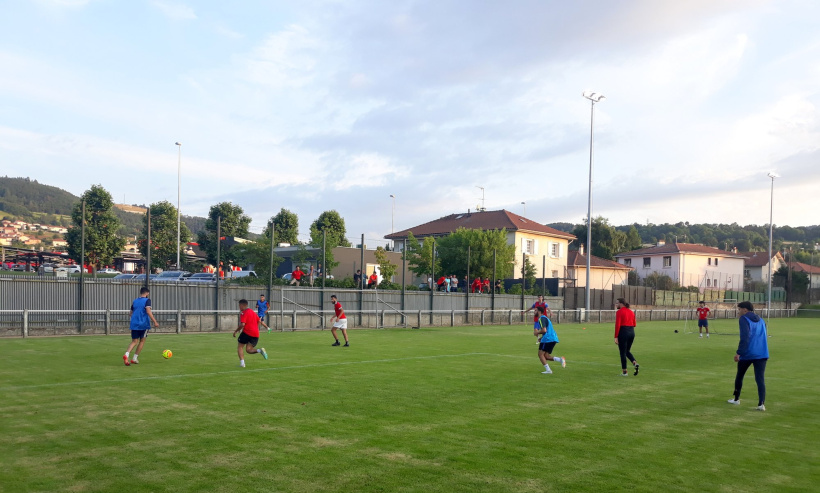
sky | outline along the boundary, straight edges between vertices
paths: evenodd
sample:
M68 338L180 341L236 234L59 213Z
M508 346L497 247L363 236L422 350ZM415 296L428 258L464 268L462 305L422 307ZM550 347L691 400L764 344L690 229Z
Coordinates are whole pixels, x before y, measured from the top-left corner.
M239 204L253 220L251 231L259 232L282 206L299 214L301 238L307 239L310 224L323 210L336 209L344 217L352 244L364 233L368 247L383 241L383 235L482 205L490 210L506 209L543 223L584 221L587 213L591 104L581 93L589 89L607 96L594 107L593 216L605 216L614 224L675 222L769 224L771 170L782 176L774 181L774 223L796 226L820 224L820 29L820 2L808 0L573 1L547 0L315 1L180 2L169 0L0 0L0 173L27 177L80 194L94 184L102 184L119 203L140 204L177 199L177 164L181 162L181 211L185 214L205 216L210 206L224 200Z

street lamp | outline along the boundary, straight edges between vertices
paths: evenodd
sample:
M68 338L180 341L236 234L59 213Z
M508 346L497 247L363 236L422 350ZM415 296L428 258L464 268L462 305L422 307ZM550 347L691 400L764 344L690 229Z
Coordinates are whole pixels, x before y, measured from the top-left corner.
M606 98L603 94L590 91L583 91L582 96L591 101L590 138L589 186L588 195L587 242L585 255L586 257L586 273L585 296L585 307L586 317L589 317L590 305L590 286L591 256L591 234L592 236L591 221L593 170L594 129L594 110L595 104Z
M175 142L175 144L178 148L178 193L177 210L178 214L177 231L177 247L176 266L177 270L181 270L180 263L180 252L181 230L181 212L180 208L181 184L181 142Z
M391 236L394 232L394 227L395 205L395 196L392 194L390 194L390 198L392 199L391 218ZM393 250L395 250L395 241L393 241Z
M769 258L768 265L768 279L767 302L767 312L766 316L769 317L771 306L772 282L772 259L773 237L773 190L774 180L781 176L772 171L768 173L768 176L771 180L770 205L770 217L769 240L769 250L768 254Z

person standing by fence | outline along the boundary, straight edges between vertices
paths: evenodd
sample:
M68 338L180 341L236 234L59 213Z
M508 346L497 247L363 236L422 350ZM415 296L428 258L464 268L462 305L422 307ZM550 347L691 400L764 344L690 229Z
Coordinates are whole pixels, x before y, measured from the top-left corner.
M753 305L746 300L738 304L739 316L740 341L733 361L738 363L733 398L727 402L738 406L744 376L749 367L753 365L759 400L756 410L765 411L765 402L766 392L764 375L767 361L769 357L766 322L754 312Z
M634 312L629 307L631 306L622 298L618 298L616 305L618 309L616 313L615 332L614 342L619 348L622 371L621 376L628 376L626 363L628 358L634 366L635 371L633 375L638 375L639 369L639 365L631 352L631 348L635 338L635 333L636 321Z

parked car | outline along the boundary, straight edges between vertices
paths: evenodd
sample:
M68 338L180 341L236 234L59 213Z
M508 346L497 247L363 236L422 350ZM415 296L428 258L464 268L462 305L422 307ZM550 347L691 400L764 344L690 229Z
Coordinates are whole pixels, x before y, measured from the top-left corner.
M184 279L185 282L197 283L201 283L216 282L216 275L212 273L196 273Z
M156 282L178 282L183 280L187 277L191 275L188 271L164 271L157 276L154 280Z
M232 271L229 276L233 278L233 279L237 279L245 277L251 277L255 278L258 277L255 271Z
M99 270L98 273L101 274L121 274L121 272L111 268L104 268L106 269Z
M81 269L79 265L73 264L74 265L69 265L60 267L56 270L59 272L66 272L70 274L79 273L81 272Z
M112 278L114 280L132 280L136 278L138 276L135 274L127 274L121 273Z
M26 264L22 263L17 263L19 264L14 264L11 269L13 271L26 271Z
M138 274L131 280L139 282L144 282L146 278L146 274ZM150 274L150 280L155 280L158 275L159 274Z

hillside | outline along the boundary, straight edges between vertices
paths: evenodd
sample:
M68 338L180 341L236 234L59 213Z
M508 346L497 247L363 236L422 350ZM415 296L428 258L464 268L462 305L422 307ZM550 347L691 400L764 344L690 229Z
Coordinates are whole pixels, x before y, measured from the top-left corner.
M29 178L11 177L0 177L0 218L18 219L28 222L67 227L71 225L70 215L74 205L80 198L60 188L43 184ZM137 235L142 227L142 214L138 212L145 209L139 206L118 205L113 210L123 224L120 234L127 237ZM204 229L206 218L182 215L182 219L194 235Z

